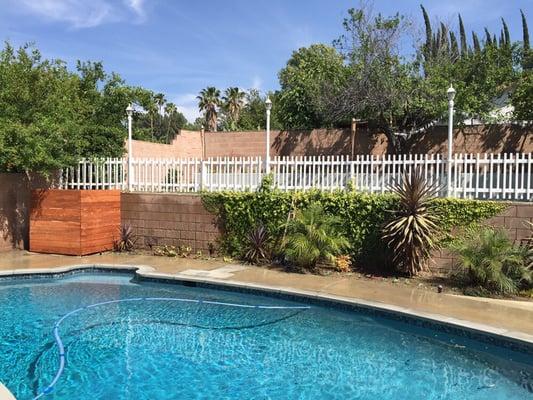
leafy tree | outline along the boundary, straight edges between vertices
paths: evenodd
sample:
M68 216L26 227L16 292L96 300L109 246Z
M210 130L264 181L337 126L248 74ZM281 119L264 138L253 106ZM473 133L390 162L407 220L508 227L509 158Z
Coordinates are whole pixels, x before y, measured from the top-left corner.
M81 106L78 94L79 80L73 75L69 73L64 63L56 60L44 60L38 50L27 45L15 50L9 43L0 53L0 171L9 172L50 171L75 162L77 156L81 155L84 146L78 112Z
M78 117L83 148L82 153L83 157L120 156L123 152L125 139L127 132L124 125L125 115L125 110L128 104L145 95L144 89L127 86L123 80L116 74L107 74L104 70L103 65L98 62L78 62L77 66L79 87L78 91L79 99Z
M511 103L514 108L514 118L518 120L529 121L533 121L533 70L529 69L524 71L521 77L518 81L516 88L511 97Z
M406 137L425 129L427 125L442 113L445 107L444 98L435 97L435 90L427 86L419 74L420 68L418 62L406 62L399 53L400 43L410 28L404 17L398 14L387 18L381 14L373 15L366 9L350 9L343 25L346 31L335 43L347 62L348 75L342 87L329 86L321 91L325 109L332 120L341 121L354 117L366 119L370 125L385 133L391 145L397 152L401 151L402 136ZM443 38L441 30L438 37Z
M508 27L504 19L502 18L501 17L502 25L502 33L503 43L505 46L509 46L511 43L510 35Z
M423 54L426 60L428 60L431 56L432 45L433 41L433 37L431 24L429 16L423 5L420 5L422 12L425 26L426 38L426 39L423 50Z
M199 109L204 112L205 116L206 127L207 131L215 131L216 133L218 120L217 118L218 114L218 109L221 104L220 94L220 90L214 87L208 87L201 90L199 96L197 96Z
M111 157L123 155L124 143L127 132L125 128L125 109L130 102L135 102L145 93L144 89L127 86L117 74L106 74L101 63L78 62L76 72L70 72L63 61L44 59L34 46L25 45L16 50L7 42L0 54L0 171L15 172L41 172L45 174L74 163L81 157Z
M101 62L78 62L75 71L69 71L65 63L60 60L45 60L34 46L26 45L16 50L7 42L4 49L0 51L0 171L17 172L39 172L47 174L60 168L74 164L80 157L117 157L122 155L127 132L125 110L129 103L137 104L134 122L134 133L136 138L145 138L155 134L158 140L166 140L179 127L186 124L186 119L173 106L164 111L164 97L159 102L159 113L153 92L139 87L128 86L116 73L106 73Z
M293 53L287 64L279 73L279 78L281 89L278 101L280 123L286 128L292 128L305 129L321 127L328 124L324 113L316 99L320 96L325 84L338 88L344 82L345 70L343 63L343 57L332 47L320 44L316 44L306 48L301 48Z
M134 120L134 138L144 140L158 142L169 143L178 129L187 128L188 122L184 115L179 112L175 104L166 101L163 94L155 94L150 91L144 91L146 92L142 99L138 101L141 111L136 113Z
M245 96L245 104L240 114L238 125L239 130L262 130L266 128L266 113L265 102L268 95L272 102L271 123L271 129L280 129L281 125L278 121L279 111L278 93L269 93L264 96L256 89L250 89Z
M476 33L477 32L472 32L472 36L473 42L474 51L477 55L481 50L481 47L479 39Z

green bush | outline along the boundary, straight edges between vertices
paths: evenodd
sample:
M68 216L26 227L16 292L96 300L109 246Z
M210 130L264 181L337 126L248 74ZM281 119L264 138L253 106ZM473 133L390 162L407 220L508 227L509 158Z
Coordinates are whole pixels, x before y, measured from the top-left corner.
M532 283L533 274L527 264L527 247L514 245L503 230L484 227L455 240L450 247L458 257L458 268L452 275L459 283L471 292L476 290L481 294L489 293L508 294L515 294L521 289L527 289Z
M271 189L268 185L255 192L212 192L202 194L203 202L207 209L218 216L218 221L223 233L219 243L221 252L233 257L243 257L251 226L264 225L271 238L279 245L289 213L296 209L303 209L312 203L319 202L327 213L336 216L342 220L341 232L350 242L350 254L355 266L381 269L389 262L386 249L381 236L381 229L392 213L398 209L398 198L390 194L370 194L353 191L325 191L285 192ZM507 206L503 203L484 201L449 199L435 199L433 208L438 215L438 226L447 233L454 227L466 227L501 213Z
M286 240L283 246L283 252L288 261L301 268L310 270L314 269L319 262L324 262L334 266L337 256L341 255L343 251L349 249L349 241L342 235L341 230L342 221L338 216L325 214L323 206L319 203L314 203L302 210L296 210L294 218L290 219L286 225Z

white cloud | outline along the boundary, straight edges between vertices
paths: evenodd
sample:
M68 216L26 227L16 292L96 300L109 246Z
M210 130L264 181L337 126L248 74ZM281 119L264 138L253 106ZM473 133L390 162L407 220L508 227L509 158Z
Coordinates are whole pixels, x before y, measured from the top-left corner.
M260 90L263 82L261 78L257 76L256 75L253 79L251 88L254 89Z
M126 4L130 7L137 16L143 19L145 18L145 11L144 7L145 3L145 0L126 0Z
M176 105L179 112L183 113L189 122L194 122L197 118L201 116L201 114L198 108L197 101L197 95L192 93L185 93L187 94L182 94L175 97L173 101Z
M46 20L57 22L64 22L77 29L94 27L106 23L116 22L131 19L132 13L136 18L136 22L142 22L146 16L144 6L144 0L128 0L124 1L110 0L32 0L20 0L17 4L22 7L21 10L38 16Z

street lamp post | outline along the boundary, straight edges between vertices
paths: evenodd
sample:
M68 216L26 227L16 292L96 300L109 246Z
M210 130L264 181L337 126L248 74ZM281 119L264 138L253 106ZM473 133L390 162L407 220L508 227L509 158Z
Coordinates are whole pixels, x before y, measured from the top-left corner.
M272 106L272 102L268 96L265 103L266 107L266 165L266 173L269 174L270 172L270 118Z
M448 121L448 143L447 166L447 196L451 198L452 174L452 166L453 144L453 122L454 104L454 100L456 92L451 84L447 91L449 116Z
M128 177L128 191L132 190L133 175L132 160L132 118L134 109L130 103L126 109L128 121L128 169L127 173Z

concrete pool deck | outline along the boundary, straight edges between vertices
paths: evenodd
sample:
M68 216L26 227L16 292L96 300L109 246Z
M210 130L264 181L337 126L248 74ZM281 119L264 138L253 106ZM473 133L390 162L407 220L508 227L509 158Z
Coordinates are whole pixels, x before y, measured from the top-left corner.
M155 278L176 279L243 287L249 287L355 303L370 306L376 306L387 310L400 312L462 326L533 343L533 301L519 301L470 297L447 293L438 293L427 289L375 279L359 279L348 276L321 276L290 273L276 269L251 266L232 263L226 263L221 260L204 260L161 257L146 255L108 253L104 254L80 257L39 254L22 251L12 251L0 254L0 275L10 275L16 273L25 273L61 271L70 266L92 266L96 265L115 266L144 266L140 271L140 275Z

